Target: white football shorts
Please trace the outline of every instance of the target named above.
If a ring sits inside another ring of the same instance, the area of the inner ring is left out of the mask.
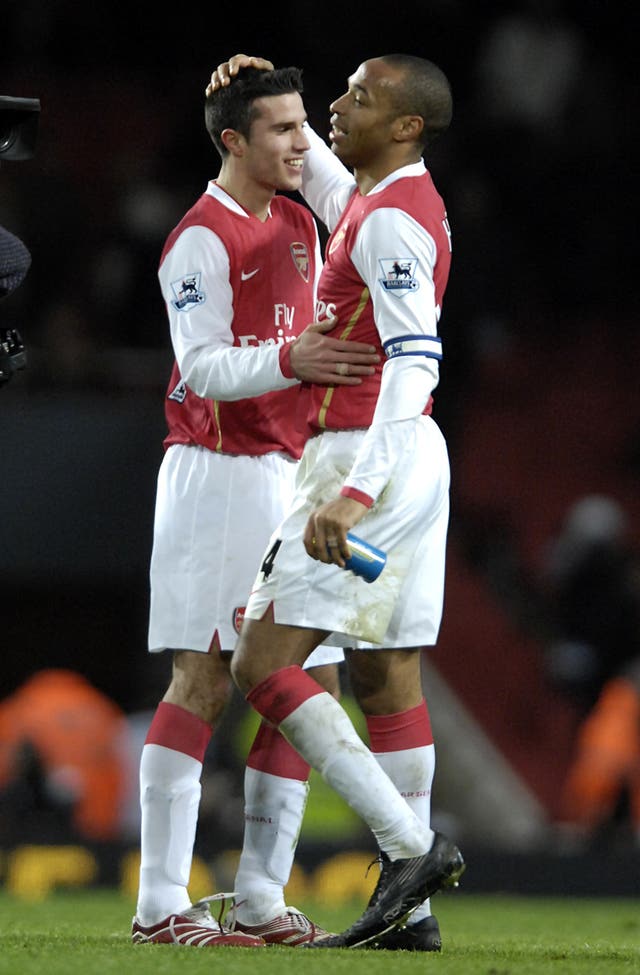
[[[372,584],[337,566],[322,563],[307,556],[302,540],[307,520],[314,509],[338,496],[366,430],[326,431],[308,441],[297,471],[295,496],[290,512],[273,534],[265,552],[270,572],[258,572],[245,614],[249,618],[260,619],[272,603],[276,623],[328,630],[334,634],[322,643],[358,648],[390,648],[434,646],[442,618],[449,505],[450,466],[445,440],[433,418],[424,416],[417,422],[413,438],[382,494],[352,532],[387,553],[387,563],[378,578]],[[281,543],[271,559],[268,554],[279,539]]]
[[[151,653],[168,649],[207,652],[217,631],[222,650],[233,650],[252,584],[270,535],[290,505],[297,465],[283,455],[273,453],[255,457],[217,454],[203,447],[187,445],[172,445],[166,450],[158,475],[150,578],[151,590],[148,647]],[[344,660],[342,650],[322,646],[307,660],[306,667]]]

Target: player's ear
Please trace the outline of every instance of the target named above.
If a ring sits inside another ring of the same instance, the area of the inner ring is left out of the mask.
[[[236,157],[240,157],[244,154],[244,150],[246,145],[246,141],[239,131],[229,128],[222,131],[220,138],[223,144],[229,153]]]
[[[424,128],[424,121],[422,117],[418,115],[404,115],[395,119],[393,127],[394,138],[400,142],[414,142],[418,140]]]

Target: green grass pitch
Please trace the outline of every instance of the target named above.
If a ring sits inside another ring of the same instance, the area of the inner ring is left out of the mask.
[[[441,955],[359,950],[308,951],[298,948],[240,949],[236,948],[194,949],[160,945],[133,946],[128,938],[133,902],[116,891],[94,888],[81,893],[56,893],[39,902],[28,902],[0,892],[0,972],[9,975],[77,975],[96,972],[105,975],[211,975],[211,971],[227,975],[325,975],[330,968],[332,975],[384,975],[431,971],[443,975],[601,975],[636,975],[640,970],[640,901],[476,895],[465,895],[462,890],[435,896],[432,906],[440,921],[444,945]],[[361,905],[336,908],[311,902],[297,905],[331,930],[341,930],[359,915]]]
[[[130,975],[212,975],[298,975],[387,975],[432,972],[442,975],[601,975],[637,975],[640,971],[640,900],[524,897],[512,895],[465,895],[463,890],[434,897],[433,908],[440,921],[444,945],[441,955],[346,950],[316,951],[276,947],[265,949],[194,949],[165,946],[132,946],[128,936],[134,904],[117,891],[93,888],[81,893],[56,893],[39,902],[28,902],[0,892],[0,972],[9,975]],[[331,930],[342,930],[359,915],[362,905],[339,906],[307,902],[296,905]]]

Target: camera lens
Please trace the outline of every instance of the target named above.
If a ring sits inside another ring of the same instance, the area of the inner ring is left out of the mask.
[[[11,129],[4,129],[0,128],[0,153],[4,152],[12,146],[15,140],[15,132]]]

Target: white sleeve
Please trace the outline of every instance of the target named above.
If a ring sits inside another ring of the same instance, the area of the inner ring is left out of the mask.
[[[432,392],[438,383],[441,346],[437,333],[439,310],[436,306],[433,274],[436,257],[436,246],[431,236],[404,211],[382,208],[372,212],[363,225],[352,253],[354,265],[367,285],[372,297],[376,325],[388,358],[383,367],[380,391],[372,423],[364,439],[345,484],[375,499],[382,491],[408,442],[417,418],[421,416]],[[408,270],[410,276],[406,289],[385,287],[385,269],[396,260]]]
[[[330,231],[334,229],[356,185],[354,177],[333,153],[329,146],[319,137],[309,125],[305,122],[305,133],[309,140],[311,148],[305,153],[302,175],[301,194],[314,212]]]
[[[201,226],[193,226],[185,230],[178,238],[159,269],[158,275],[169,318],[172,345],[181,376],[189,388],[201,397],[228,401],[257,396],[269,391],[295,385],[298,380],[285,378],[281,370],[279,360],[279,346],[235,347],[231,323],[233,316],[233,294],[229,277],[229,261],[227,251],[219,237],[213,231]],[[181,289],[185,281],[192,282],[191,301],[189,292],[181,299]]]

